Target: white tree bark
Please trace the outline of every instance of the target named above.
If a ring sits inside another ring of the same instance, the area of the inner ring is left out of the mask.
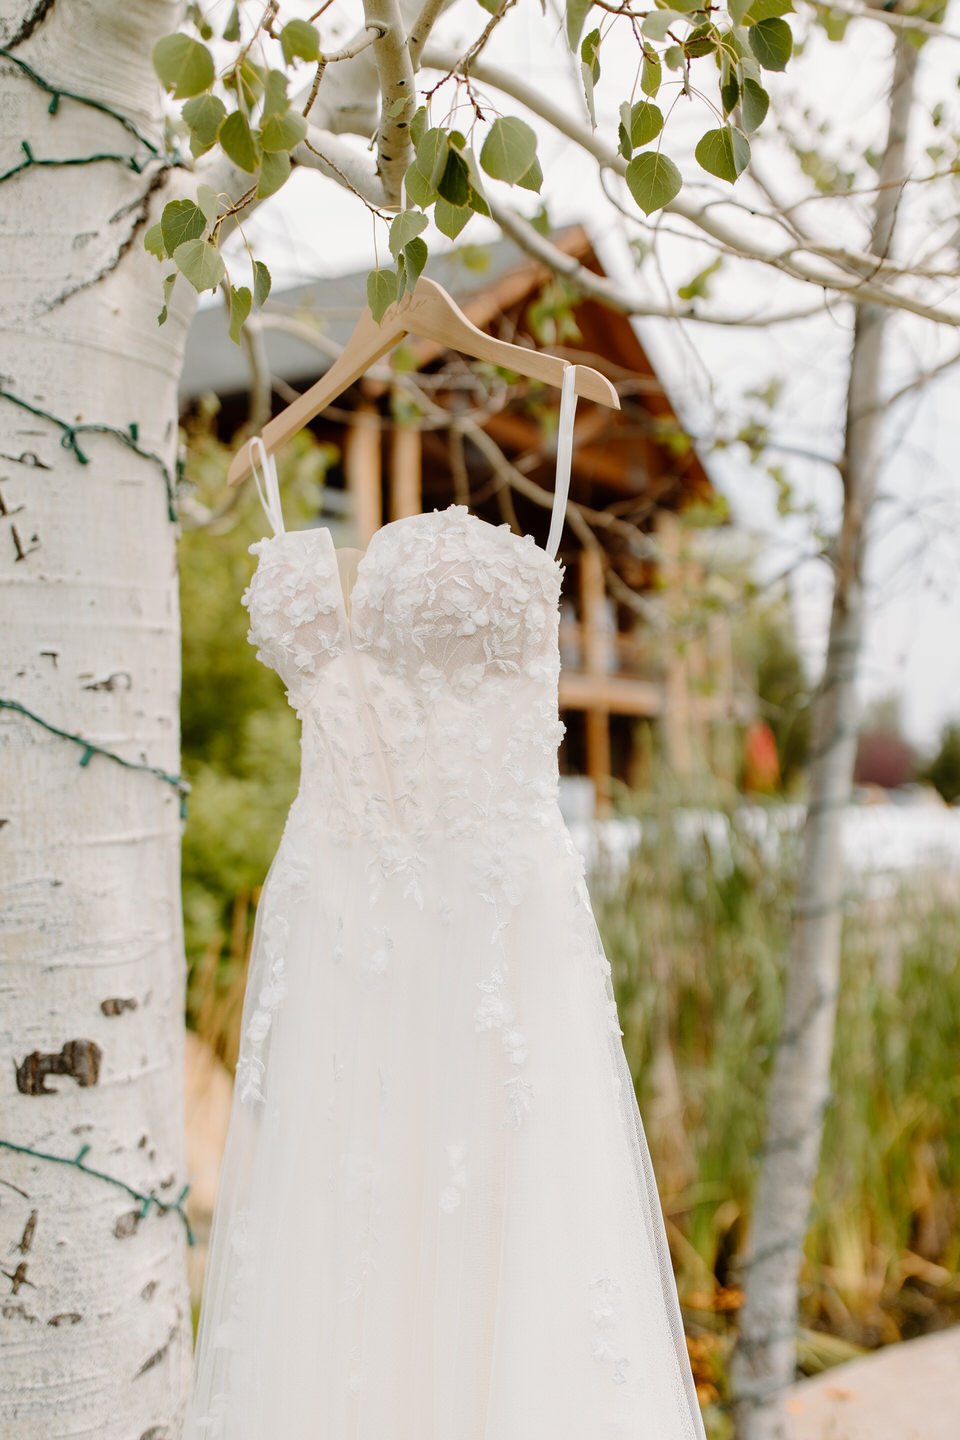
[[[112,159],[70,168],[29,167],[0,185],[0,583],[3,617],[0,692],[46,721],[136,763],[178,771],[179,638],[175,539],[165,475],[176,459],[176,386],[188,313],[184,307],[158,330],[159,271],[142,247],[143,227],[157,217],[169,171],[117,119],[64,97],[52,116],[47,95],[8,59],[0,56],[0,172],[20,163],[25,140],[36,159],[100,153],[137,156],[142,173]],[[184,968],[179,887],[180,802],[174,786],[96,753],[82,766],[83,750],[17,711],[0,710],[0,1140],[68,1159],[89,1145],[84,1164],[173,1203],[185,1182],[182,1100]],[[142,1207],[126,1192],[79,1170],[0,1147],[0,1432],[5,1440],[177,1440],[191,1345],[191,1319],[185,1279],[185,1229],[179,1214]],[[160,96],[150,62],[152,45],[180,21],[176,0],[0,0],[0,43],[45,79],[115,108],[160,146]],[[111,433],[77,433],[84,466],[51,420],[17,406],[11,395],[71,425],[135,426],[140,455]]]
[[[834,557],[835,587],[825,672],[815,703],[811,793],[804,834],[781,1038],[777,1054],[746,1271],[746,1297],[732,1370],[738,1440],[781,1440],[786,1431],[781,1394],[794,1377],[799,1274],[819,1160],[824,1114],[830,1098],[831,1068],[839,979],[844,872],[841,844],[842,811],[850,800],[858,731],[856,683],[864,629],[864,571],[868,523],[876,489],[882,433],[881,369],[886,308],[865,302],[857,306],[848,384],[843,477],[844,503],[841,530]],[[913,98],[918,50],[900,35],[895,42],[888,137],[880,172],[871,250],[882,257],[890,254],[905,167],[908,125]]]

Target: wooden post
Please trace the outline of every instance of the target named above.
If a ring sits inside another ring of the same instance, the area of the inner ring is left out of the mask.
[[[397,425],[391,432],[390,484],[390,519],[394,520],[418,514],[422,511],[421,480],[421,435],[418,427]]]
[[[348,486],[353,502],[357,547],[364,549],[382,523],[381,468],[381,437],[378,411],[372,405],[365,403],[357,407],[347,433],[344,451],[344,468]]]
[[[667,633],[664,644],[664,698],[663,735],[665,751],[671,768],[677,776],[688,776],[692,769],[690,698],[690,683],[686,658],[675,633]],[[680,524],[673,512],[659,511],[657,518],[657,530],[663,556],[661,577],[667,612],[674,630],[684,608],[683,567],[680,556]]]
[[[597,546],[581,549],[579,566],[582,649],[585,673],[593,680],[600,681],[607,674],[607,637],[604,624],[605,587],[602,554]],[[592,705],[585,710],[585,728],[587,772],[595,787],[598,815],[608,813],[610,808],[610,778],[611,768],[609,711],[602,706]]]

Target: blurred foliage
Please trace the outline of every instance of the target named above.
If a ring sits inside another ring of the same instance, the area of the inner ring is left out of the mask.
[[[938,751],[928,764],[919,771],[917,778],[932,785],[948,803],[960,802],[960,724],[952,723],[946,726],[942,732]]]
[[[788,601],[783,597],[772,603],[756,603],[747,607],[735,631],[735,647],[740,664],[751,676],[759,704],[758,713],[770,726],[775,737],[780,766],[781,786],[785,794],[793,794],[801,787],[811,744],[811,710],[812,688],[803,669]]]
[[[725,1368],[740,1299],[736,1258],[743,1248],[763,1133],[767,1082],[778,1033],[798,844],[782,804],[723,809],[681,809],[663,780],[634,804],[643,835],[622,876],[594,887],[597,918],[613,968],[626,1053],[634,1076],[661,1191],[702,1400],[715,1403],[715,1434],[724,1435]],[[954,894],[938,895],[930,878],[925,887],[851,896],[845,926],[843,970],[833,1068],[833,1098],[826,1117],[822,1164],[807,1247],[801,1299],[800,1365],[809,1374],[865,1349],[960,1320],[960,1131],[955,1123],[960,1087],[960,918]]]
[[[213,434],[211,407],[187,424],[187,514],[207,521],[203,528],[186,529],[180,543],[180,580],[183,633],[182,723],[184,772],[192,787],[183,844],[182,870],[185,937],[188,962],[188,1022],[195,1025],[200,1007],[221,993],[226,1006],[232,983],[243,974],[255,900],[276,850],[299,778],[299,725],[276,675],[260,663],[246,639],[249,617],[239,601],[255,565],[248,546],[270,530],[251,480],[239,496],[226,488],[226,472],[232,453]],[[305,431],[277,458],[286,522],[291,529],[314,523],[321,506],[323,476],[334,455]],[[232,1029],[224,1015],[221,1030],[212,1037],[222,1057],[231,1062]]]

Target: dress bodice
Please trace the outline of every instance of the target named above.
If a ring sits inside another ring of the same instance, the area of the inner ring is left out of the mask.
[[[557,818],[557,747],[564,731],[557,714],[559,596],[562,567],[530,538],[487,523],[456,504],[443,511],[405,517],[378,530],[361,560],[347,615],[332,536],[323,528],[277,534],[250,547],[260,562],[242,601],[250,611],[250,641],[258,646],[258,657],[279,673],[303,724],[302,798],[327,827],[374,840],[386,864],[423,851],[403,844],[439,831],[448,841],[472,837],[495,847],[502,827],[551,824]]]

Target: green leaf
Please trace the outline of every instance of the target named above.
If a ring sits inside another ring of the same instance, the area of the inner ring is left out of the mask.
[[[706,267],[693,277],[691,281],[678,287],[677,292],[679,298],[690,301],[700,298],[709,299],[709,280],[721,267],[723,263],[723,256],[718,256]]]
[[[747,24],[754,24],[769,18],[780,17],[786,14],[795,12],[792,0],[751,0],[744,17]]]
[[[198,292],[216,289],[226,272],[224,263],[216,246],[210,242],[202,239],[191,239],[178,246],[172,257],[179,270]]]
[[[163,305],[158,317],[158,325],[164,325],[168,317],[168,307],[172,291],[178,274],[175,272],[165,277],[162,283],[163,297]]]
[[[245,115],[240,110],[230,113],[223,122],[219,135],[219,142],[224,152],[239,168],[247,173],[252,173],[256,170],[259,159],[259,150]]]
[[[750,159],[750,145],[745,135],[735,127],[725,126],[705,133],[696,146],[695,157],[703,169],[714,176],[733,183],[746,167]]]
[[[253,303],[255,309],[259,311],[268,297],[271,289],[271,277],[268,267],[263,262],[255,261],[253,265],[254,278]]]
[[[599,59],[599,53],[601,37],[598,27],[587,34],[582,43],[580,56],[581,62],[589,69],[594,85],[599,79],[601,73]]]
[[[842,42],[851,18],[854,18],[852,13],[832,10],[818,11],[817,19],[824,29],[828,40],[835,43]]]
[[[629,133],[632,148],[639,148],[647,144],[663,130],[664,118],[658,106],[648,101],[640,101],[633,105],[631,110]]]
[[[743,22],[752,0],[727,0],[727,8],[735,27],[741,26]]]
[[[287,77],[282,71],[268,70],[264,80],[264,88],[263,109],[261,119],[261,125],[272,116],[285,114],[289,110],[290,104],[287,94]]]
[[[730,69],[725,78],[721,81],[720,92],[724,115],[728,114],[734,109],[740,97],[740,85],[735,70]]]
[[[223,39],[231,42],[238,41],[241,37],[239,9],[237,4],[234,4],[223,32]]]
[[[415,151],[418,147],[426,129],[426,108],[422,105],[415,112],[410,122],[409,129],[410,139]]]
[[[200,183],[197,189],[197,203],[208,225],[212,226],[219,214],[220,204],[217,192],[209,184]]]
[[[404,182],[406,194],[409,200],[422,208],[426,208],[437,199],[436,189],[432,187],[415,161],[410,165],[405,173]]]
[[[516,182],[521,187],[539,194],[543,181],[543,174],[539,159],[535,158],[527,172]]]
[[[655,98],[660,87],[662,76],[662,67],[658,57],[651,58],[644,52],[641,74],[641,91],[650,98]]]
[[[431,190],[436,190],[445,169],[449,152],[449,142],[446,134],[442,129],[434,127],[425,131],[418,146],[416,163]]]
[[[530,223],[536,232],[544,236],[548,236],[551,232],[552,226],[547,208],[545,204],[541,204],[540,208],[536,214],[530,218]]]
[[[164,37],[153,47],[152,58],[153,66],[164,88],[173,92],[174,99],[184,99],[199,95],[211,86],[215,77],[214,63],[210,53],[202,43],[184,34],[176,33]]]
[[[368,305],[377,324],[381,323],[386,310],[397,298],[398,277],[393,271],[378,270],[369,274],[367,278],[367,293]]]
[[[250,313],[252,302],[251,291],[246,287],[230,288],[230,315],[229,334],[234,343],[240,345],[240,333],[243,325]]]
[[[302,141],[307,134],[308,126],[306,118],[296,111],[291,109],[281,115],[272,115],[261,127],[260,138],[263,151],[269,154],[285,151],[289,151]]]
[[[677,72],[684,70],[684,52],[681,46],[675,44],[668,46],[664,53],[664,62],[670,70]]]
[[[478,2],[487,13],[494,15],[499,11],[500,5],[500,0],[478,0]]]
[[[793,44],[792,33],[789,26],[784,20],[775,17],[762,20],[750,26],[748,30],[749,43],[757,60],[763,68],[773,71],[784,71],[792,53]]]
[[[147,229],[143,238],[144,248],[159,260],[165,259],[166,251],[163,241],[161,224],[158,222]]]
[[[480,153],[480,163],[484,171],[493,178],[515,184],[530,168],[536,156],[537,141],[535,132],[527,123],[515,117],[508,116],[496,119],[491,126]]]
[[[626,180],[632,195],[639,207],[648,215],[668,204],[679,192],[682,186],[682,176],[675,163],[662,153],[647,151],[633,158],[627,167]]]
[[[277,192],[289,177],[292,167],[289,153],[284,150],[273,153],[265,153],[262,158],[260,175],[256,193],[257,198],[267,198]]]
[[[467,203],[470,192],[470,180],[468,167],[465,159],[459,151],[449,148],[447,162],[437,187],[439,196],[454,205],[462,205]]]
[[[249,111],[263,95],[266,71],[264,67],[252,61],[248,54],[239,67],[239,85],[238,99]],[[223,78],[224,86],[229,89],[236,89],[236,74],[232,69]]]
[[[426,242],[420,238],[415,238],[404,247],[403,256],[405,263],[407,288],[412,292],[428,258],[428,248]]]
[[[280,38],[286,64],[290,64],[295,57],[309,62],[318,60],[320,39],[318,29],[303,19],[293,19],[283,27]]]
[[[748,78],[744,82],[741,104],[741,113],[743,128],[748,134],[754,132],[762,123],[767,113],[770,101],[768,93],[755,81]]]
[[[566,0],[566,27],[568,43],[572,51],[576,53],[579,45],[584,23],[587,15],[593,6],[593,0]]]
[[[654,41],[663,41],[672,25],[680,18],[680,12],[674,9],[663,9],[650,12],[642,22],[641,29],[643,35]]]
[[[166,253],[172,257],[178,245],[201,236],[206,228],[206,221],[202,211],[196,203],[190,200],[176,200],[168,202],[164,207],[160,223],[163,242]]]
[[[693,29],[684,41],[683,48],[685,55],[690,58],[699,58],[717,49],[718,32],[712,24],[704,24]]]
[[[220,127],[226,115],[226,110],[221,99],[208,93],[189,100],[184,104],[182,112],[184,119],[191,131],[191,150],[195,158],[207,152],[216,142]]]
[[[468,146],[463,150],[463,155],[467,163],[470,179],[470,193],[467,203],[473,211],[487,217],[491,216],[490,211],[486,198],[477,160],[472,148]]]
[[[441,233],[452,240],[456,239],[469,221],[474,213],[468,204],[458,207],[441,198],[437,199],[434,210],[434,221]]]
[[[421,234],[428,224],[427,217],[417,210],[408,209],[398,214],[391,223],[389,234],[389,247],[395,260],[400,253],[413,239]]]

